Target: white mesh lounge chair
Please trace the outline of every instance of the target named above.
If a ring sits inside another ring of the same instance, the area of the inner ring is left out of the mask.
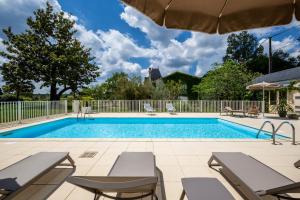
[[[172,103],[166,103],[166,107],[167,111],[171,113],[176,111],[176,110]]]
[[[145,111],[150,113],[155,112],[155,109],[148,103],[144,103],[144,109],[147,110]]]
[[[265,196],[272,195],[270,196],[275,196],[279,199],[297,199],[286,195],[288,192],[289,194],[296,193],[300,193],[300,182],[295,182],[271,168],[270,167],[251,157],[240,152],[214,152],[208,162],[209,167],[217,166],[221,167],[220,171],[231,183],[234,187],[244,195],[247,199],[254,200],[261,200]]]
[[[95,200],[101,197],[105,197],[118,200],[127,199],[141,199],[148,196],[154,197],[157,199],[155,192],[156,186],[158,181],[158,177],[156,174],[156,169],[155,158],[152,152],[123,152],[117,159],[114,164],[112,168],[107,176],[73,176],[68,178],[67,181],[73,184],[91,192],[95,194]],[[123,193],[133,193],[138,195],[128,198],[120,196]],[[106,193],[117,193],[116,197]]]
[[[41,152],[34,155],[28,157],[22,160],[5,168],[0,171],[0,194],[7,199],[11,199],[20,192],[39,178],[57,166],[72,166],[75,170],[75,165],[73,161],[68,152]],[[67,160],[71,163],[70,164],[66,163],[61,163]]]

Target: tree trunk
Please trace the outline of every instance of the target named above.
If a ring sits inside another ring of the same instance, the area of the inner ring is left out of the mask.
[[[19,100],[20,92],[18,91],[16,91],[16,98],[18,102]]]
[[[66,92],[66,91],[72,89],[69,87],[67,87],[63,89],[59,92],[58,92],[57,96],[58,100],[59,100],[63,93]]]
[[[57,94],[57,92],[56,83],[52,83],[50,87],[50,100],[52,101],[59,100],[59,98]]]

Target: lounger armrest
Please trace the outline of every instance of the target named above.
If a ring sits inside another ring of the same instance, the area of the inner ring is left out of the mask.
[[[256,192],[262,195],[270,195],[281,194],[288,193],[299,192],[300,188],[300,182],[295,182],[297,183],[294,183],[280,187],[274,188],[268,190],[262,191],[261,191]]]
[[[71,183],[80,187],[81,187],[98,190],[101,191],[114,191],[130,189],[149,185],[153,185],[157,183],[159,178],[155,177],[107,177],[109,176],[102,177],[80,176],[73,176],[68,178],[67,177],[67,182]]]

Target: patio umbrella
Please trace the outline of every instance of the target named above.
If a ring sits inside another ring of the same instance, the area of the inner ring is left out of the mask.
[[[247,29],[271,26],[288,24],[292,21],[294,14],[297,20],[300,20],[300,0],[121,0],[126,4],[135,8],[150,18],[159,25],[171,28],[199,31],[209,33],[220,33],[220,34]]]
[[[276,89],[280,87],[280,85],[275,83],[271,83],[265,82],[263,80],[263,82],[250,85],[247,86],[246,89],[251,90],[263,90],[263,115],[264,117],[265,109],[265,90],[272,90]]]

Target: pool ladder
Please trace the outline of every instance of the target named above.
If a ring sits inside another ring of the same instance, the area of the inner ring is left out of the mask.
[[[277,128],[278,129],[275,129],[275,125],[270,121],[265,121],[262,125],[257,134],[256,137],[257,139],[259,136],[259,135],[265,126],[266,124],[270,124],[272,129],[272,142],[273,140],[272,144],[276,145],[276,139],[275,137],[281,127],[285,124],[287,124],[291,126],[292,130],[292,144],[295,145],[296,145],[296,134],[294,125],[288,121],[285,121],[280,124]]]

